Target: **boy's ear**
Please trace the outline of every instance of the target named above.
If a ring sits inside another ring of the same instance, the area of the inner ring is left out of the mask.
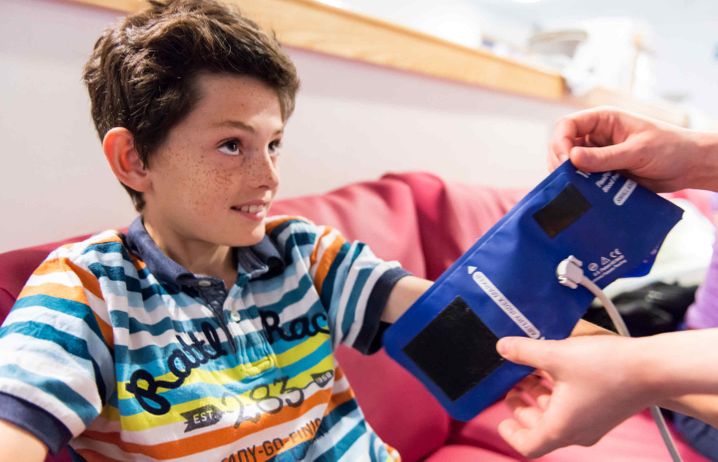
[[[106,158],[113,172],[119,181],[129,188],[139,192],[145,192],[151,187],[151,182],[148,170],[143,164],[138,152],[136,152],[133,133],[123,127],[114,127],[105,134],[103,141],[103,150]]]

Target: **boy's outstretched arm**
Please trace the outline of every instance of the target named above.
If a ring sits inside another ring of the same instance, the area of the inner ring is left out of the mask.
[[[398,281],[390,294],[385,308],[382,315],[382,321],[390,323],[394,323],[434,282],[413,276],[406,276]],[[583,320],[579,320],[571,335],[576,336],[613,333],[609,331],[589,322]]]
[[[31,462],[43,462],[47,453],[47,447],[37,437],[15,425],[0,419],[0,460],[6,461],[15,460],[21,460]]]
[[[430,288],[434,282],[413,276],[407,276],[400,279],[395,285],[390,294],[383,312],[381,320],[388,323],[394,323],[424,292]]]

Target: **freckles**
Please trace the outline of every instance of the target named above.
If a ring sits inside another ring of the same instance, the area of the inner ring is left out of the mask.
[[[229,186],[231,184],[233,175],[232,170],[226,169],[217,169],[214,173],[214,180],[217,185],[223,187]]]
[[[211,169],[199,169],[199,167],[191,177],[191,189],[193,192],[191,199],[192,203],[198,208],[207,209],[220,203],[224,203],[227,198],[227,192],[231,190],[233,172],[226,169],[213,168]]]
[[[209,202],[209,198],[206,192],[211,185],[208,183],[209,179],[206,175],[198,175],[193,178],[190,190],[193,192],[191,200],[197,206],[205,206]]]
[[[266,174],[263,168],[257,163],[253,163],[253,165],[246,171],[245,175],[248,180],[253,184],[261,181]]]
[[[232,191],[232,187],[233,183],[232,179],[234,176],[234,170],[226,169],[217,169],[212,172],[212,177],[209,181],[212,183],[207,185],[209,187],[213,189],[214,195],[221,196],[226,195],[227,191]]]
[[[247,173],[247,175],[250,179],[254,181],[256,180],[260,177],[261,171],[257,166],[253,166]]]

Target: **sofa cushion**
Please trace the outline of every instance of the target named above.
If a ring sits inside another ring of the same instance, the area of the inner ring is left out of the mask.
[[[648,411],[631,417],[615,428],[596,444],[590,447],[574,446],[559,449],[543,457],[530,460],[542,462],[601,462],[609,460],[613,462],[647,462],[670,460],[670,456],[664,445],[658,430]],[[502,401],[489,408],[473,420],[465,424],[456,424],[449,443],[484,448],[518,461],[529,461],[511,448],[499,435],[497,429],[499,423],[510,416],[510,412]],[[685,462],[707,462],[707,460],[684,442],[674,431],[673,436],[678,450]]]
[[[526,193],[526,189],[500,189],[454,182],[447,182],[434,175],[426,173],[403,173],[385,175],[383,179],[394,179],[402,182],[411,188],[415,206],[421,240],[421,248],[425,261],[427,278],[433,280],[437,278],[503,216]]]
[[[272,215],[286,214],[303,216],[319,224],[333,226],[349,239],[361,240],[369,245],[376,255],[386,260],[398,260],[405,269],[421,277],[425,276],[425,259],[421,249],[419,233],[412,189],[402,181],[389,177],[385,177],[380,180],[353,184],[319,195],[306,196],[281,200],[274,203],[271,210]]]
[[[490,450],[475,446],[455,444],[450,444],[440,448],[440,449],[425,459],[425,462],[516,462],[516,458],[494,452]]]

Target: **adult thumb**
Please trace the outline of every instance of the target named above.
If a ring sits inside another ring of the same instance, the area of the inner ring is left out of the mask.
[[[554,342],[547,340],[536,340],[523,337],[504,337],[499,340],[497,344],[497,352],[506,359],[512,362],[533,367],[542,370],[543,366],[550,357],[550,344]]]
[[[628,146],[624,143],[601,147],[586,147],[578,146],[571,149],[570,158],[573,164],[577,169],[589,172],[599,172],[615,170],[630,170],[633,166],[633,157]]]

